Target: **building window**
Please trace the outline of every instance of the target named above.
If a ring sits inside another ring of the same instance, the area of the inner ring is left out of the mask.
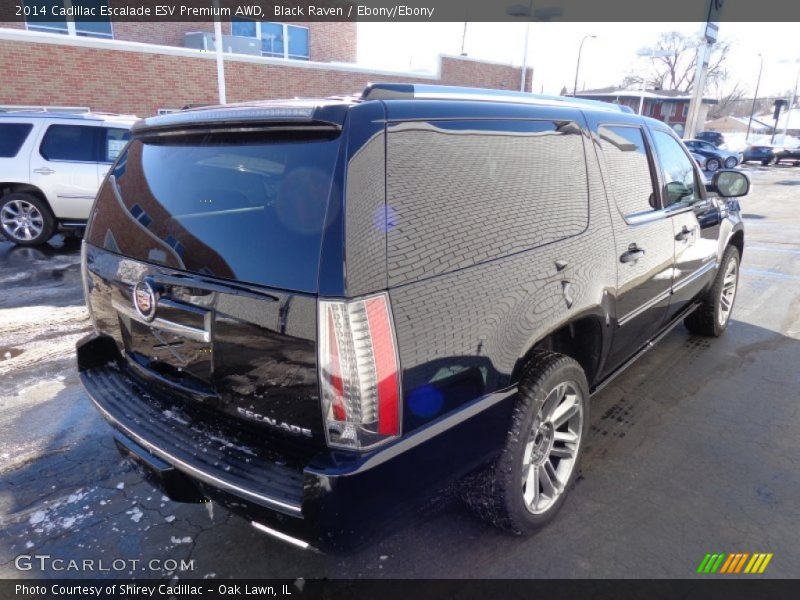
[[[93,37],[113,39],[113,32],[110,17],[99,17],[101,6],[108,6],[108,0],[25,0],[25,4],[29,7],[31,14],[26,17],[26,25],[28,30],[62,34],[76,36]],[[66,13],[71,7],[78,16],[56,16],[60,13]],[[91,14],[96,16],[81,16]]]
[[[233,20],[231,32],[235,36],[254,38],[261,40],[261,56],[300,60],[309,60],[309,31],[307,27],[273,22],[258,22],[250,20]]]

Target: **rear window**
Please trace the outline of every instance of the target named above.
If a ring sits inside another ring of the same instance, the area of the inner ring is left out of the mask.
[[[0,158],[8,158],[15,157],[19,151],[32,128],[32,124],[24,124],[6,123],[0,125]]]
[[[316,292],[320,246],[339,142],[336,136],[293,134],[238,134],[222,133],[133,140],[121,156],[99,194],[97,208],[87,235],[91,243],[130,257],[206,275],[303,292]]]
[[[116,128],[103,128],[103,141],[101,153],[101,162],[112,163],[117,159],[120,153],[127,143],[131,136],[130,131],[126,129]]]

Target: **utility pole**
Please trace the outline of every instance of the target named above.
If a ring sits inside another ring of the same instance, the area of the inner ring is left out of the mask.
[[[224,59],[223,55],[224,51],[223,44],[223,40],[220,17],[216,16],[214,20],[215,43],[216,57],[217,76],[219,103],[226,104],[226,88],[224,68]],[[214,4],[215,8],[219,9],[219,0],[214,0]]]
[[[703,39],[698,49],[692,95],[689,107],[684,133],[684,140],[693,138],[698,128],[702,105],[703,97],[712,45],[716,42],[718,33],[718,19],[724,0],[709,0],[709,5]]]
[[[791,116],[793,107],[797,96],[797,92],[798,84],[800,84],[800,67],[799,65],[795,83],[792,96],[789,104],[787,108],[786,119],[784,128],[783,133],[783,143],[785,144],[788,133],[789,127],[789,123]],[[796,62],[800,63],[800,59]]]

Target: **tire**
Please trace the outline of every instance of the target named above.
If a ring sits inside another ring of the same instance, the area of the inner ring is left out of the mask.
[[[724,166],[728,169],[732,169],[736,167],[738,163],[737,159],[733,157],[728,157],[724,162]]]
[[[773,162],[770,158],[769,160],[762,160],[761,162],[762,166],[768,166]]]
[[[715,159],[711,158],[713,159],[708,159],[706,165],[706,170],[710,172],[714,172],[718,170],[720,168],[720,164],[719,160]]]
[[[46,202],[36,196],[26,193],[11,193],[0,199],[0,232],[7,239],[16,244],[24,246],[33,246],[43,244],[51,238],[56,230],[56,223],[55,218]]]
[[[466,478],[462,490],[462,499],[478,516],[504,530],[517,535],[531,534],[554,518],[574,483],[580,458],[589,428],[589,388],[583,369],[570,357],[549,351],[536,352],[523,371],[510,429],[500,455],[492,465]],[[561,423],[552,421],[554,413]],[[563,422],[564,415],[571,415]]]
[[[733,246],[728,246],[723,255],[717,274],[711,287],[704,297],[700,306],[684,320],[684,324],[690,332],[696,335],[711,337],[719,337],[725,330],[729,323],[738,287],[740,256],[738,249]]]

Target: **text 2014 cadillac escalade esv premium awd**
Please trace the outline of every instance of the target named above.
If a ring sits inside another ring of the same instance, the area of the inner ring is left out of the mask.
[[[81,380],[100,412],[116,428],[118,445],[176,500],[221,502],[267,533],[321,547],[376,528],[447,486],[461,485],[469,506],[507,531],[526,534],[554,517],[573,481],[589,428],[590,397],[681,320],[695,334],[718,336],[729,324],[745,237],[737,197],[748,193],[749,181],[743,173],[722,170],[707,185],[686,148],[666,125],[606,104],[492,91],[375,83],[360,96],[258,103],[191,110],[141,121],[101,187],[82,248],[85,292],[95,332],[77,345]]]

